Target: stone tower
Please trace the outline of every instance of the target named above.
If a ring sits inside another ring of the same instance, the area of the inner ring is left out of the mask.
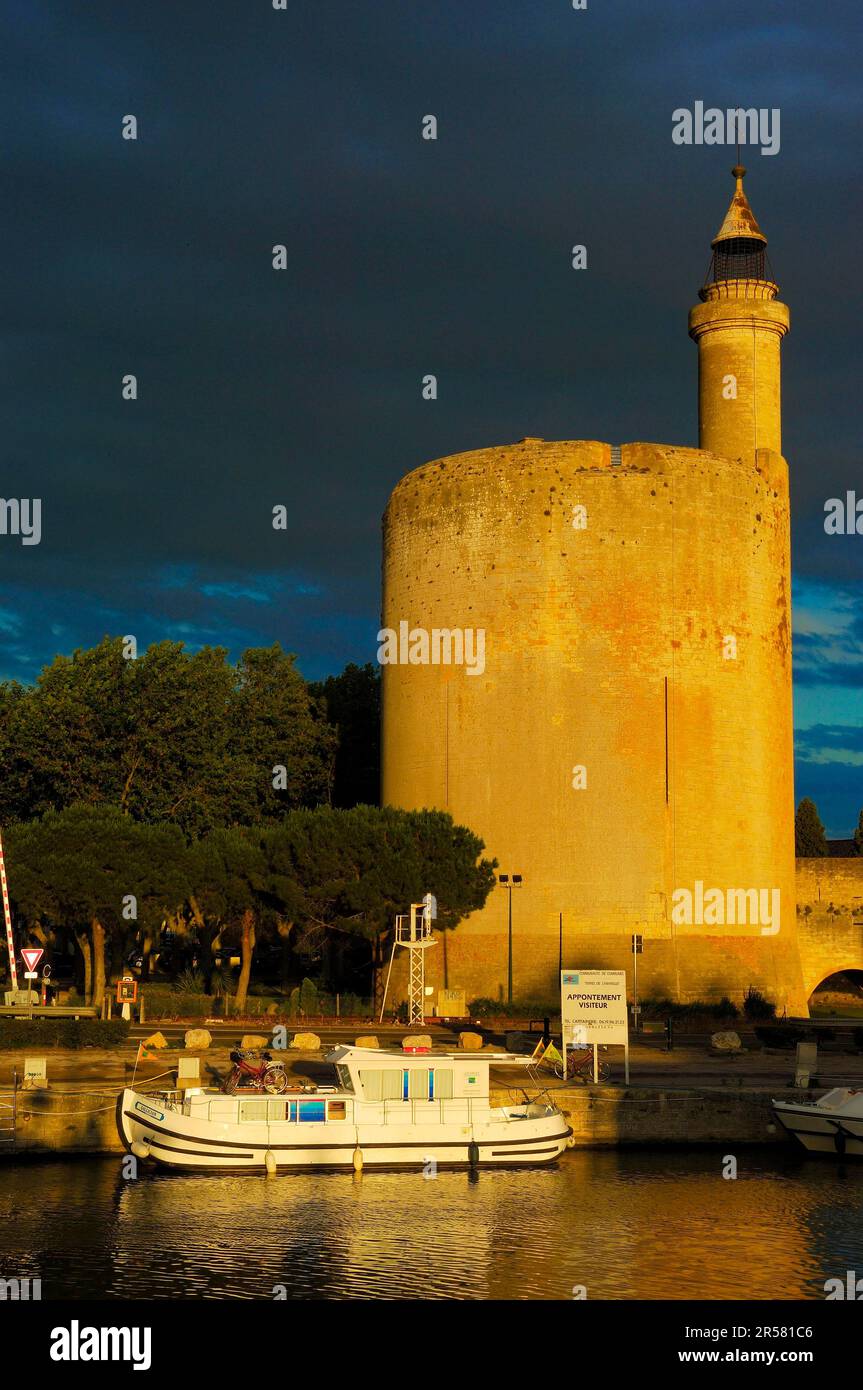
[[[442,936],[442,949],[429,954],[430,982],[465,988],[469,996],[506,997],[511,891],[514,998],[555,998],[560,948],[565,966],[631,968],[631,933],[644,936],[638,986],[642,997],[739,1000],[751,985],[793,1013],[806,1010],[796,932],[792,768],[789,507],[787,467],[779,452],[779,342],[789,318],[764,270],[764,238],[738,185],[691,328],[699,347],[701,448],[532,439],[439,459],[408,474],[393,491],[384,519],[383,629],[405,636],[398,656],[383,665],[383,799],[388,805],[443,808],[480,835],[504,874],[523,876],[519,889],[495,888],[484,909]],[[759,917],[758,903],[779,903],[778,923]]]
[[[699,447],[753,464],[759,448],[781,453],[780,341],[789,328],[789,309],[775,298],[779,289],[766,270],[766,239],[758,225],[743,189],[744,168],[738,164],[732,171],[737,185],[725,219],[712,244],[713,257],[707,282],[700,292],[701,303],[690,311],[689,330],[699,349]]]

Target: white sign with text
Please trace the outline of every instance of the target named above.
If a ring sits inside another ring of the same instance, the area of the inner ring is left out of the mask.
[[[561,975],[561,1005],[563,1040],[568,1048],[600,1044],[628,1044],[627,992],[625,971],[591,969],[587,970],[562,970]]]

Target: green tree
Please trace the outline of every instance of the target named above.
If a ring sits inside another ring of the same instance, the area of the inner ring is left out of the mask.
[[[369,663],[361,667],[350,663],[339,676],[332,676],[311,686],[312,693],[324,700],[328,720],[338,732],[338,746],[335,758],[332,804],[337,807],[347,808],[362,804],[377,806],[380,801],[380,749],[381,685],[379,669]]]
[[[375,990],[379,988],[385,950],[397,913],[404,912],[431,890],[438,902],[437,930],[452,929],[465,915],[482,907],[493,885],[496,862],[480,858],[484,843],[467,828],[455,824],[447,813],[360,806],[347,810],[324,808],[294,812],[279,824],[259,832],[262,851],[270,867],[269,891],[278,902],[279,910],[296,926],[348,933],[367,942]]]
[[[863,810],[859,813],[858,823],[853,838],[855,855],[863,855]]]
[[[229,713],[231,764],[231,782],[240,790],[228,823],[248,824],[280,816],[292,808],[316,805],[330,801],[338,734],[326,720],[323,703],[314,696],[295,666],[296,656],[285,653],[277,642],[272,647],[246,650],[237,666]]]
[[[270,868],[254,835],[242,828],[216,830],[191,848],[189,855],[190,903],[206,944],[203,953],[205,981],[212,975],[212,956],[215,946],[234,937],[238,940],[241,956],[241,967],[234,1000],[236,1012],[241,1013],[245,1008],[259,928],[266,915],[271,918],[278,899],[272,890]]]
[[[115,967],[121,969],[123,948],[141,925],[152,930],[183,902],[186,891],[185,840],[174,825],[142,826],[114,807],[75,806],[60,812],[48,812],[41,819],[9,827],[10,893],[18,914],[31,927],[39,923],[62,925],[74,933],[84,964],[85,992],[91,1003],[100,1006],[107,979],[108,960],[112,946]]]
[[[795,844],[797,857],[825,857],[829,852],[824,827],[814,802],[805,796],[798,805],[795,818]]]
[[[336,735],[289,656],[278,646],[246,651],[236,666],[229,665],[225,649],[208,647],[190,655],[181,643],[157,642],[135,659],[125,658],[122,640],[105,638],[98,646],[54,659],[30,690],[10,682],[0,687],[0,747],[5,775],[0,787],[0,822],[29,819],[76,804],[113,805],[140,822],[174,821],[191,837],[223,825],[249,824],[330,798]],[[284,768],[279,789],[274,788],[274,768]]]

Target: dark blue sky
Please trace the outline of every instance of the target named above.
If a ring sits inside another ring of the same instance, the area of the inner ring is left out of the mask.
[[[30,681],[45,661],[114,632],[241,648],[280,639],[311,677],[374,658],[379,598],[379,520],[390,488],[406,470],[444,453],[532,436],[696,443],[696,357],[685,327],[731,189],[732,150],[672,144],[672,110],[694,104],[780,108],[782,149],[773,157],[746,149],[747,186],[793,321],[784,354],[784,447],[793,474],[798,795],[814,795],[832,834],[849,834],[863,801],[863,538],[824,535],[824,500],[863,485],[859,436],[861,32],[857,0],[829,4],[594,0],[580,13],[566,0],[291,0],[285,12],[265,0],[169,0],[127,6],[104,0],[5,0],[2,47],[5,277],[0,322],[4,432],[3,495],[43,498],[43,542],[30,548],[0,536],[0,675]],[[575,241],[589,246],[589,271],[574,274],[567,253]],[[439,400],[423,402],[418,383],[430,371],[439,377]],[[137,143],[121,140],[121,118],[131,112],[140,122]],[[120,378],[136,373],[140,399],[121,401]],[[419,139],[426,112],[441,123],[436,144]],[[271,270],[273,244],[288,246],[289,270]],[[288,531],[272,531],[271,509],[288,507]]]

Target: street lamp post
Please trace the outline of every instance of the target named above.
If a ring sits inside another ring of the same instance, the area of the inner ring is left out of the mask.
[[[508,890],[508,968],[507,1001],[510,1005],[513,1001],[513,944],[512,921],[512,889],[522,886],[523,878],[521,874],[499,874],[499,883]]]

